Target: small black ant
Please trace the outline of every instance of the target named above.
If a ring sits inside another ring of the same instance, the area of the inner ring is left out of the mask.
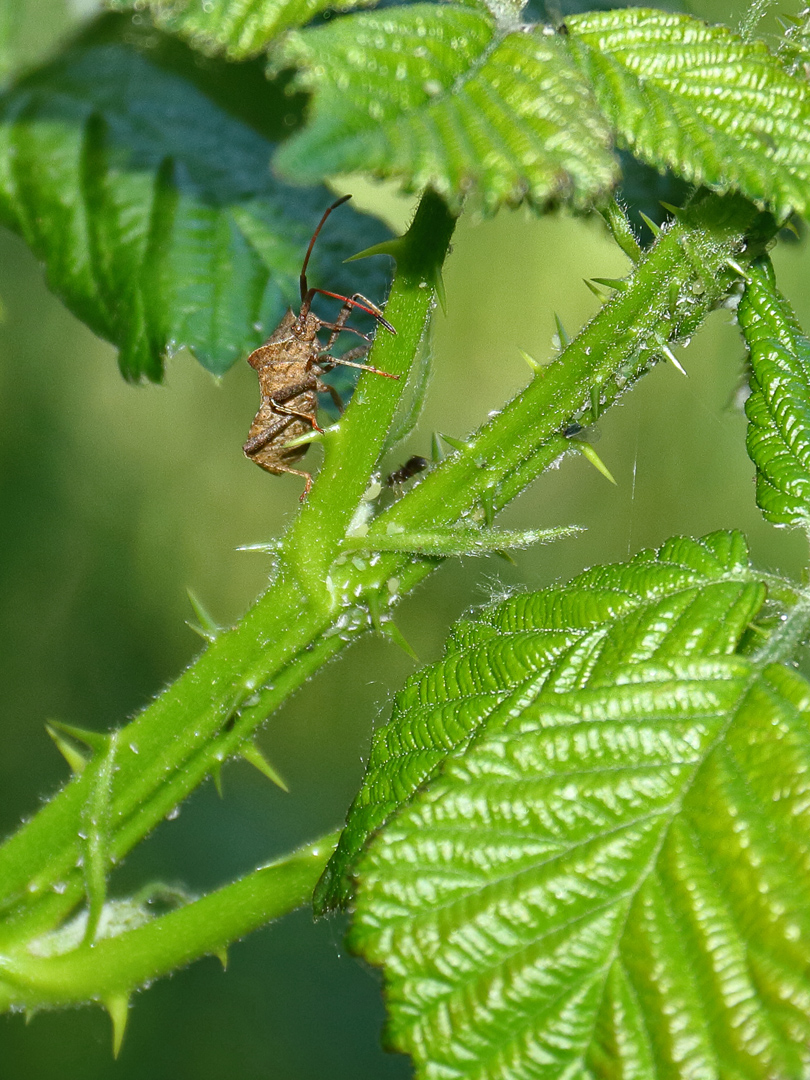
[[[426,470],[429,466],[429,462],[423,457],[415,455],[410,457],[406,463],[396,470],[389,474],[386,480],[386,485],[392,488],[403,484],[416,475]]]

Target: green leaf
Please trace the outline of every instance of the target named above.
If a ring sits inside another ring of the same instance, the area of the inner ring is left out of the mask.
[[[684,650],[720,654],[729,653],[762,597],[762,587],[752,583],[745,545],[739,534],[716,533],[698,541],[677,538],[656,551],[644,550],[627,564],[589,569],[566,586],[514,597],[455,626],[441,661],[414,675],[396,697],[391,721],[375,733],[363,785],[349,811],[346,828],[315,894],[316,912],[347,902],[351,894],[348,876],[369,836],[439,770],[447,757],[463,753],[471,740],[486,727],[487,732],[536,699],[557,667],[557,680],[571,677],[583,665],[615,667],[624,652],[650,660],[657,655],[658,620],[678,610]],[[716,590],[717,624],[695,624],[689,612],[711,582]],[[626,636],[613,644],[606,631],[620,620]]]
[[[264,52],[271,41],[284,30],[303,25],[323,11],[345,11],[354,7],[367,6],[374,0],[260,0],[145,0],[108,0],[108,6],[119,11],[148,9],[153,22],[163,30],[186,39],[195,49],[210,55],[221,53],[232,59],[241,60]]]
[[[803,213],[810,208],[810,91],[805,80],[791,76],[761,42],[745,42],[730,30],[686,16],[636,8],[572,17],[567,22],[569,47],[622,145],[645,162],[663,171],[667,167],[689,180],[720,191],[736,189],[758,204],[770,206],[780,218],[794,209]]]
[[[161,378],[164,357],[186,345],[210,371],[220,375],[263,340],[298,297],[298,274],[308,239],[331,195],[323,188],[304,190],[288,187],[270,176],[269,160],[275,145],[298,116],[300,104],[285,98],[282,83],[267,83],[259,67],[210,61],[203,65],[187,48],[153,31],[134,28],[130,19],[108,15],[47,66],[25,78],[0,98],[0,221],[19,233],[45,265],[49,284],[79,318],[119,348],[121,369],[129,378]],[[361,245],[388,235],[379,224],[345,209],[335,215],[313,255],[312,280],[339,291],[381,295],[386,277],[375,259],[349,271],[340,263]]]
[[[781,215],[810,208],[810,90],[805,79],[796,77],[760,42],[747,42],[724,27],[710,27],[695,18],[635,8],[569,18],[559,36],[538,25],[515,32],[513,6],[494,19],[479,5],[415,5],[353,16],[288,36],[274,53],[275,66],[297,65],[297,86],[314,92],[309,126],[279,151],[278,165],[285,174],[312,179],[362,168],[400,179],[411,190],[433,185],[456,210],[468,192],[477,190],[487,210],[526,199],[538,207],[562,199],[580,207],[600,198],[615,182],[617,170],[611,147],[612,138],[646,164],[720,191],[736,190]]]
[[[766,519],[777,524],[810,526],[810,342],[803,333],[788,303],[778,290],[770,261],[766,258],[750,266],[738,312],[740,325],[748,347],[751,369],[751,394],[745,406],[749,424],[746,442],[749,455],[756,466],[756,499]]]
[[[411,191],[433,186],[457,213],[466,193],[477,190],[487,210],[527,200],[538,207],[563,198],[581,207],[608,191],[617,177],[617,166],[610,149],[610,135],[590,92],[566,54],[564,42],[540,28],[504,35],[486,11],[454,4],[417,4],[335,20],[328,25],[288,35],[275,56],[275,66],[295,65],[300,68],[295,85],[314,92],[309,126],[280,150],[276,161],[283,174],[311,180],[334,173],[362,169],[400,178]]]
[[[357,906],[349,944],[385,969],[390,1045],[413,1056],[419,1078],[683,1077],[799,1077],[810,1067],[810,878],[810,804],[806,798],[810,751],[810,685],[792,670],[734,652],[763,599],[764,589],[747,578],[736,540],[716,535],[698,543],[680,541],[623,567],[607,567],[562,589],[525,597],[515,612],[502,604],[462,639],[480,641],[474,668],[493,696],[512,690],[471,745],[447,758],[442,774],[414,797],[373,840],[359,864]],[[502,659],[506,642],[511,637],[537,638],[547,671],[535,684]],[[576,641],[553,658],[541,643],[577,609],[582,616]],[[434,696],[431,716],[424,707],[420,729],[438,728],[445,709]],[[619,603],[605,622],[591,621],[610,606],[610,591]],[[415,741],[416,704],[402,742]],[[638,588],[646,576],[647,600],[632,591],[632,571]],[[718,539],[732,557],[724,565]]]

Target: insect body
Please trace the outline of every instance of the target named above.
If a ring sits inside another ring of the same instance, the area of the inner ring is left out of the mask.
[[[305,499],[312,485],[312,477],[308,472],[293,467],[307,451],[308,445],[287,446],[289,442],[313,430],[322,431],[316,419],[318,391],[329,392],[339,409],[343,406],[335,389],[321,382],[320,376],[338,364],[367,370],[391,378],[399,377],[356,361],[368,352],[368,344],[352,350],[340,359],[329,355],[329,351],[340,333],[345,329],[369,341],[367,337],[345,324],[354,307],[369,313],[392,334],[396,331],[385,319],[377,306],[359,294],[349,297],[307,286],[306,269],[315,241],[329,214],[351,196],[344,196],[326,210],[309,244],[300,275],[301,307],[298,316],[290,309],[268,340],[248,357],[248,363],[257,371],[261,393],[261,404],[253,421],[243,448],[245,455],[272,474],[291,473],[305,478],[305,488],[300,500]],[[325,322],[312,312],[311,305],[316,293],[343,300],[343,306],[334,323]],[[323,328],[331,331],[325,346],[317,335]]]
[[[388,475],[386,482],[387,486],[392,487],[396,487],[405,483],[411,478],[424,471],[429,467],[429,462],[423,457],[414,455],[402,466]]]

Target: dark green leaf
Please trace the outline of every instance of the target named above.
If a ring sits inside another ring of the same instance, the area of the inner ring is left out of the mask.
[[[474,7],[419,4],[336,20],[327,26],[291,34],[280,47],[275,63],[299,66],[298,86],[314,91],[310,126],[282,149],[276,160],[286,175],[315,179],[336,172],[365,169],[382,176],[396,176],[412,191],[431,185],[457,210],[466,193],[476,190],[489,210],[526,199],[539,207],[562,198],[582,207],[608,190],[617,177],[616,163],[610,151],[610,135],[588,89],[567,56],[563,42],[540,29],[503,35],[490,15]]]
[[[568,586],[516,597],[459,624],[453,631],[442,661],[412,676],[396,699],[391,721],[375,733],[364,783],[350,810],[345,831],[315,894],[316,911],[347,902],[351,893],[347,876],[369,836],[440,769],[447,756],[462,753],[478,732],[501,724],[540,695],[555,668],[557,681],[582,669],[596,677],[603,666],[610,672],[629,655],[654,659],[658,645],[657,620],[670,612],[680,611],[678,626],[684,652],[727,653],[733,648],[749,617],[752,597],[761,603],[761,588],[751,584],[745,544],[738,534],[717,533],[698,541],[672,540],[658,551],[645,550],[624,566],[597,567],[574,579]],[[689,613],[708,583],[716,583],[717,624],[697,625]],[[614,641],[606,632],[619,619],[625,636]],[[671,646],[675,629],[669,626],[667,639]]]
[[[700,543],[679,541],[651,557],[589,573],[555,595],[553,590],[501,606],[458,637],[453,649],[478,640],[475,669],[491,695],[511,694],[490,710],[483,730],[380,831],[359,863],[357,905],[350,943],[385,970],[391,1046],[414,1056],[418,1077],[486,1080],[556,1078],[743,1076],[758,1080],[804,1076],[810,1064],[810,877],[810,803],[806,798],[810,755],[810,686],[792,671],[732,654],[763,599],[733,538],[713,536]],[[499,662],[509,637],[539,638],[579,621],[577,639],[555,657],[544,650],[545,675],[536,684]],[[443,706],[432,706],[435,727]]]
[[[268,166],[275,144],[298,119],[301,103],[285,97],[283,84],[267,83],[258,67],[199,61],[188,49],[152,30],[133,30],[131,20],[109,15],[48,66],[32,74],[0,98],[0,220],[21,234],[45,265],[50,287],[97,333],[119,346],[122,371],[129,377],[160,379],[164,357],[186,345],[211,372],[221,374],[264,339],[289,305],[297,303],[299,266],[310,235],[331,195],[324,188],[300,190],[273,179]],[[382,296],[384,272],[377,259],[346,269],[339,264],[356,250],[386,237],[382,226],[345,208],[331,220],[313,256],[312,280],[335,290]]]
[[[735,188],[758,204],[772,207],[779,217],[794,209],[804,213],[810,206],[810,91],[805,80],[791,76],[761,42],[746,42],[725,27],[712,27],[691,17],[637,8],[573,17],[567,21],[569,46],[623,147],[661,171],[668,168],[687,179],[723,192]]]
[[[756,489],[757,503],[767,520],[778,524],[807,526],[810,522],[810,342],[802,332],[789,305],[777,288],[770,262],[766,259],[753,265],[749,270],[743,297],[739,306],[739,322],[748,347],[751,367],[751,395],[745,404],[749,425],[746,443],[749,455],[756,466]]]

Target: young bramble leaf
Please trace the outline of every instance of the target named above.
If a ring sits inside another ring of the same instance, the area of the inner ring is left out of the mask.
[[[661,170],[669,168],[685,178],[720,191],[736,189],[756,203],[770,207],[781,218],[792,210],[804,212],[810,208],[810,92],[806,80],[792,77],[762,42],[746,42],[727,28],[709,25],[688,16],[628,7],[622,10],[576,16],[567,20],[569,47],[623,147],[645,162]]]
[[[401,179],[410,190],[434,186],[455,210],[469,191],[478,190],[486,210],[526,200],[538,207],[562,199],[581,207],[601,198],[617,179],[612,138],[646,164],[720,191],[736,190],[779,215],[810,209],[810,89],[759,42],[746,42],[727,28],[710,26],[692,17],[634,8],[569,18],[560,36],[539,25],[514,31],[512,7],[494,19],[482,5],[415,5],[351,17],[287,36],[275,51],[275,66],[298,65],[297,85],[314,93],[309,126],[280,150],[277,161],[283,173],[313,179],[337,172],[364,169]]]
[[[390,1044],[414,1056],[418,1077],[567,1077],[711,1075],[714,1062],[757,1080],[805,1075],[808,1065],[808,885],[805,871],[810,842],[804,778],[810,761],[807,733],[809,685],[799,676],[775,665],[755,679],[749,663],[726,657],[616,666],[617,685],[544,695],[517,718],[473,747],[374,840],[359,869],[360,886],[351,945],[386,970]]]
[[[447,644],[444,659],[412,677],[397,697],[391,722],[376,732],[363,785],[351,808],[340,843],[314,895],[317,912],[346,902],[351,894],[347,875],[370,835],[440,769],[447,756],[459,756],[482,729],[489,731],[535,699],[557,668],[556,680],[576,678],[576,671],[609,669],[625,654],[651,659],[659,654],[658,621],[677,614],[677,641],[681,649],[715,655],[729,653],[763,598],[763,587],[752,582],[744,541],[738,534],[717,533],[699,540],[675,539],[656,552],[644,550],[626,565],[593,568],[567,585],[511,599],[458,625]],[[706,607],[694,608],[701,596],[713,596],[711,618]],[[615,623],[623,628],[624,638],[608,638],[607,629]],[[669,647],[673,647],[675,628],[669,627]]]
[[[127,377],[160,379],[164,356],[186,345],[210,371],[220,375],[268,336],[288,305],[297,302],[299,266],[311,232],[330,197],[326,189],[293,189],[277,182],[268,171],[269,155],[285,131],[284,116],[295,122],[298,106],[248,64],[235,70],[212,60],[203,69],[185,47],[150,30],[137,31],[129,18],[107,16],[93,24],[85,35],[46,67],[32,73],[0,97],[0,221],[20,233],[45,266],[50,286],[85,323],[120,349],[120,366]],[[346,207],[314,254],[313,281],[326,276],[332,289],[381,295],[386,277],[375,259],[347,272],[341,262],[358,247],[358,215]],[[380,224],[365,218],[363,240],[382,239],[386,232]],[[235,110],[234,96],[254,109],[244,121]],[[268,117],[260,135],[255,110]]]
[[[274,38],[285,30],[305,24],[323,11],[345,11],[355,7],[368,6],[374,0],[212,0],[125,0],[108,0],[108,6],[119,11],[147,8],[154,23],[164,31],[186,39],[193,48],[209,55],[223,54],[232,60],[241,60],[263,53]]]
[[[810,529],[810,342],[800,328],[788,303],[778,290],[769,260],[763,259],[749,268],[743,297],[738,308],[739,322],[748,347],[751,367],[751,394],[745,406],[749,424],[746,442],[749,455],[756,466],[756,501],[768,521],[783,525],[799,525]]]
[[[350,945],[384,970],[389,1010],[388,1038],[393,1048],[412,1054],[419,1078],[583,1077],[711,1075],[715,1064],[758,1080],[803,1075],[808,1068],[810,887],[804,868],[810,853],[810,822],[805,779],[810,763],[810,684],[782,666],[739,654],[742,639],[765,594],[740,559],[739,540],[717,533],[699,542],[677,540],[658,553],[584,575],[569,586],[501,604],[455,638],[442,665],[427,671],[388,745],[411,760],[403,766],[393,753],[375,781],[403,802],[415,788],[401,783],[423,745],[432,745],[434,778],[375,836],[356,868],[358,891]],[[464,708],[479,719],[473,738],[445,737]],[[539,661],[533,680],[515,662],[532,651]]]
[[[610,150],[610,135],[589,90],[570,61],[562,41],[540,28],[504,34],[486,11],[456,4],[418,4],[335,20],[327,26],[290,34],[278,47],[275,66],[298,65],[297,86],[314,91],[310,126],[282,149],[276,160],[283,174],[306,179],[363,168],[382,176],[398,176],[410,190],[434,187],[457,213],[465,194],[476,189],[488,210],[526,200],[538,207],[562,198],[582,207],[607,191],[617,179],[617,164]]]

